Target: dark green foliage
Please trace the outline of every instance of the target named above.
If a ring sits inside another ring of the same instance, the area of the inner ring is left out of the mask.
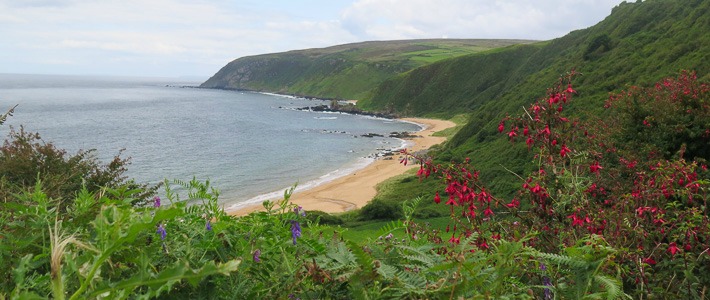
[[[378,199],[374,199],[374,200],[370,202],[361,209],[360,214],[362,220],[372,220],[385,219],[387,220],[398,219],[402,217],[403,213],[401,205],[401,202],[394,201],[390,201]]]
[[[93,154],[93,150],[81,151],[74,155],[69,155],[65,150],[56,148],[54,144],[43,141],[37,133],[28,133],[21,127],[19,131],[11,130],[9,136],[0,149],[0,199],[10,201],[12,193],[20,193],[32,190],[38,182],[42,182],[43,190],[49,197],[59,201],[73,198],[76,192],[85,187],[90,192],[96,192],[105,187],[128,190],[138,188],[143,188],[143,193],[134,196],[134,203],[140,204],[150,196],[155,189],[139,185],[127,179],[124,174],[130,159],[121,158],[119,153],[110,163],[103,165]],[[60,205],[60,210],[65,210],[70,203]]]
[[[589,60],[594,59],[599,57],[611,49],[611,41],[610,37],[606,34],[601,34],[592,39],[584,54],[584,59]]]
[[[344,220],[340,217],[336,215],[331,214],[320,211],[309,211],[306,216],[307,219],[315,223],[326,225],[340,225],[344,224]]]

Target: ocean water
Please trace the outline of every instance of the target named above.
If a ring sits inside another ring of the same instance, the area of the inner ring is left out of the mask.
[[[371,157],[384,149],[401,148],[404,141],[386,137],[392,131],[417,131],[421,129],[417,124],[354,115],[321,113],[294,110],[301,107],[320,105],[323,101],[248,92],[186,88],[182,86],[196,86],[200,83],[171,79],[0,74],[0,109],[3,113],[17,103],[15,113],[0,129],[4,139],[12,126],[16,128],[22,125],[27,130],[40,133],[43,139],[73,153],[81,149],[96,149],[97,158],[106,162],[125,148],[122,156],[132,158],[127,175],[140,182],[157,183],[166,179],[190,180],[194,177],[200,180],[208,180],[221,191],[220,201],[229,209],[282,194],[283,190],[296,183],[303,189],[327,182],[371,163]],[[369,133],[383,134],[383,138],[367,138],[360,135]]]

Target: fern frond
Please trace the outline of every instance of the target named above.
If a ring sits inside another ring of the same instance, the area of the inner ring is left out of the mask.
[[[400,220],[395,220],[397,221],[392,221],[384,226],[380,229],[380,236],[383,236],[400,229],[406,228],[405,227],[404,223]]]
[[[560,265],[564,265],[575,268],[585,268],[589,263],[585,261],[576,259],[572,257],[550,253],[544,253],[540,252],[535,254],[535,256],[542,258],[552,263]]]
[[[602,275],[594,275],[594,281],[599,284],[603,286],[606,295],[606,299],[612,300],[613,299],[618,299],[622,298],[631,299],[631,296],[624,293],[618,280],[614,278]]]

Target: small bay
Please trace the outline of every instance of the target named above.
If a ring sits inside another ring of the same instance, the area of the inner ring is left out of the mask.
[[[229,205],[259,200],[258,196],[269,192],[282,190],[295,183],[307,186],[327,181],[367,164],[370,157],[381,150],[402,147],[402,140],[387,137],[390,132],[417,131],[419,126],[410,123],[345,114],[328,114],[295,110],[301,107],[321,105],[323,101],[247,92],[186,88],[182,86],[196,86],[201,82],[172,79],[0,74],[0,111],[4,112],[17,103],[15,113],[0,129],[5,138],[11,127],[24,126],[26,130],[40,133],[43,139],[72,154],[81,149],[96,149],[97,158],[106,163],[123,148],[123,156],[131,157],[128,176],[140,182],[156,183],[166,179],[191,180],[193,176],[200,180],[208,180],[222,191],[221,201]],[[385,136],[368,138],[360,136],[369,132]]]

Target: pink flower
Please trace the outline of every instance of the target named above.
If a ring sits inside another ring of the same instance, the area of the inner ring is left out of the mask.
[[[441,201],[441,199],[439,195],[438,191],[437,191],[434,198],[434,202],[437,204],[439,204]]]
[[[505,125],[503,121],[502,121],[499,123],[498,130],[501,134],[504,131],[505,127]]]
[[[568,86],[566,90],[567,93],[575,93],[577,92],[573,89],[571,84],[568,84]]]
[[[679,250],[675,242],[671,242],[667,250],[669,252],[673,255],[675,255]]]
[[[572,151],[565,145],[562,145],[562,147],[560,151],[561,158],[562,157],[564,157],[569,153]]]
[[[603,169],[599,164],[599,163],[595,161],[595,163],[589,166],[589,169],[591,173],[599,173],[599,170]]]
[[[512,199],[510,203],[504,205],[507,207],[510,208],[518,208],[520,205],[520,200],[519,202],[516,198]]]

